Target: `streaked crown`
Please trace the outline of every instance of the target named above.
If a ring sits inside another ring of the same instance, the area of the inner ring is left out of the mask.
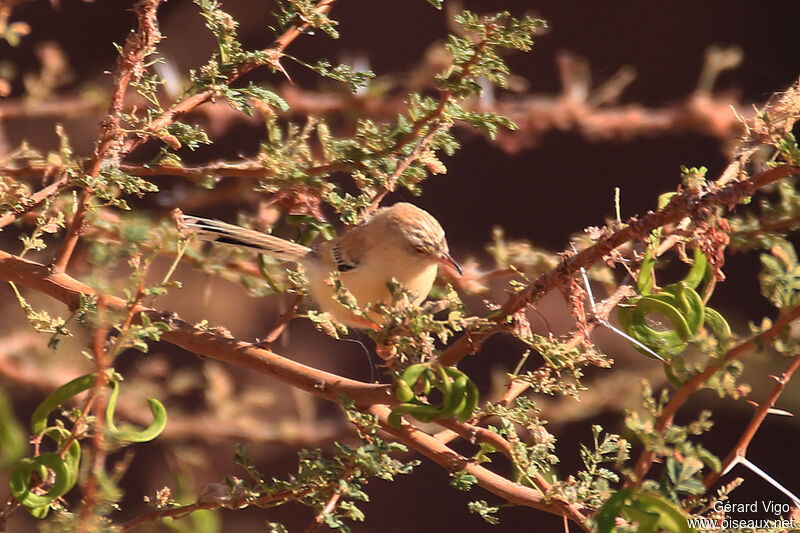
[[[402,202],[380,210],[376,213],[369,223],[385,225],[388,231],[407,241],[412,247],[421,249],[432,255],[438,256],[449,252],[443,229],[437,220],[427,212],[412,204]]]

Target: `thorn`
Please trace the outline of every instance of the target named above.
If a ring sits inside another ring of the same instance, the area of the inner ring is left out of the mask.
[[[738,462],[739,462],[751,470],[791,499],[796,505],[800,507],[800,499],[782,485],[768,474],[743,456],[741,456]]]
[[[271,49],[269,51],[269,60],[273,67],[284,75],[291,85],[295,85],[293,81],[288,73],[280,62],[280,60],[283,54],[279,50]]]
[[[785,416],[792,417],[795,415],[794,414],[788,411],[780,409],[774,408],[770,408],[767,412],[767,414],[772,414],[780,416]]]
[[[724,471],[720,473],[720,477],[725,475],[733,469],[740,461],[742,457],[743,456],[741,456],[737,454],[736,458],[730,463]]]
[[[668,365],[670,363],[657,353],[645,345],[614,326],[607,321],[597,316],[596,306],[587,275],[585,270],[582,266],[580,270],[583,278],[587,293],[587,297],[589,301],[593,316],[593,317],[598,323],[621,336],[635,345],[646,351],[657,359]]]

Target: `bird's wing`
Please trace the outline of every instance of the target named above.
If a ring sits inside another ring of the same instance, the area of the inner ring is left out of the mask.
[[[216,220],[184,215],[183,220],[186,227],[194,231],[201,240],[217,242],[223,244],[249,248],[272,256],[280,260],[297,262],[311,252],[310,248],[269,234]]]
[[[362,230],[362,226],[358,226],[329,241],[325,241],[316,246],[314,251],[329,269],[341,272],[347,272],[360,266],[363,262],[365,252],[367,248],[366,236]]]

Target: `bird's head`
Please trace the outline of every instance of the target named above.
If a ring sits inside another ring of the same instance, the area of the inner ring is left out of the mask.
[[[458,264],[450,255],[444,231],[438,221],[427,212],[409,203],[397,203],[376,213],[370,223],[385,224],[387,238],[395,240],[394,245],[404,252],[423,261],[429,261],[449,266],[461,274],[462,270]]]

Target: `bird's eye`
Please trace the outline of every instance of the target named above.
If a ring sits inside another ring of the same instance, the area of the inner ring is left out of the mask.
[[[414,247],[414,250],[417,255],[426,255],[427,253],[426,249],[421,246],[418,246]]]

